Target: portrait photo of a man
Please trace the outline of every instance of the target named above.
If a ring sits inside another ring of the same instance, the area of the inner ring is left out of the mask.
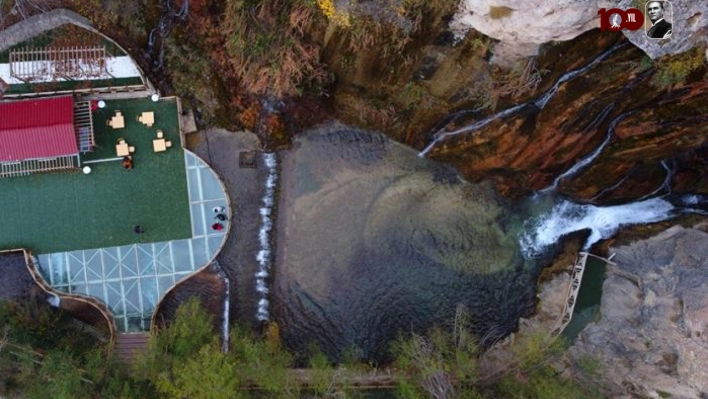
[[[649,1],[646,6],[647,15],[651,25],[646,32],[648,37],[654,39],[662,39],[669,38],[672,33],[672,24],[666,20],[667,10],[668,8],[668,15],[670,15],[671,5],[668,1]]]

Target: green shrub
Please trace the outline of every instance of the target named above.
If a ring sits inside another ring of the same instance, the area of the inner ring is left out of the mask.
[[[658,68],[651,81],[651,85],[660,90],[667,89],[683,84],[688,76],[699,68],[704,66],[705,60],[705,48],[698,47],[681,54],[660,59],[657,63]]]

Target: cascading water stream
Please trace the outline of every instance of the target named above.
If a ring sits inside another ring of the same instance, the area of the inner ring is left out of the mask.
[[[591,233],[584,245],[584,250],[589,250],[591,246],[600,240],[611,237],[620,227],[664,221],[688,212],[706,214],[705,208],[708,200],[705,196],[691,195],[677,197],[663,196],[621,205],[601,207],[587,204],[576,204],[564,199],[557,202],[549,212],[530,219],[526,221],[524,231],[520,236],[519,242],[523,255],[528,259],[535,258],[543,255],[565,235],[573,232],[590,229]]]
[[[600,191],[600,192],[590,199],[590,201],[594,201],[606,194],[611,192],[621,186],[630,176],[630,174],[628,173],[618,181],[618,182],[611,186]]]
[[[225,287],[225,292],[224,309],[222,325],[222,352],[227,353],[229,349],[229,328],[230,306],[230,281],[225,272],[222,277],[224,279]]]
[[[666,170],[666,176],[664,180],[660,186],[655,190],[648,194],[638,199],[641,200],[652,197],[663,190],[666,190],[666,193],[669,194],[671,193],[671,181],[673,177],[673,170],[667,165],[666,161],[662,160],[661,163],[662,167]]]
[[[614,131],[617,124],[632,113],[632,111],[622,114],[613,120],[608,127],[607,134],[601,145],[586,157],[582,159],[565,172],[558,176],[554,181],[552,185],[541,190],[540,193],[545,193],[556,190],[560,182],[566,178],[574,176],[582,170],[597,158],[605,147],[610,141],[614,134]]]
[[[624,44],[620,44],[612,47],[609,49],[602,53],[591,62],[585,66],[579,69],[568,72],[561,76],[550,90],[549,90],[533,102],[539,109],[544,109],[548,102],[559,89],[560,85],[574,78],[579,75],[584,73],[602,61],[616,51],[624,46]]]
[[[418,155],[419,157],[423,157],[439,142],[443,140],[447,137],[453,136],[464,133],[473,131],[481,128],[493,121],[511,114],[527,105],[526,102],[493,115],[480,121],[476,122],[473,124],[451,132],[442,133],[441,130],[434,134],[434,140],[423,150]]]
[[[255,274],[256,280],[256,290],[260,296],[258,303],[256,318],[260,321],[269,321],[269,303],[268,296],[269,290],[267,285],[272,259],[272,253],[270,241],[270,234],[273,227],[272,215],[274,203],[275,190],[277,179],[277,163],[275,153],[264,153],[264,162],[268,170],[268,174],[265,187],[265,192],[260,210],[261,220],[261,227],[259,231],[259,243],[261,248],[256,257],[259,265],[259,271]]]
[[[528,103],[523,103],[507,109],[472,124],[451,132],[443,132],[442,129],[437,131],[433,136],[433,141],[418,154],[419,157],[425,157],[434,147],[434,146],[448,137],[470,132],[480,129],[495,120],[511,115],[527,105],[532,104],[541,109],[543,109],[559,88],[561,84],[571,80],[581,74],[586,72],[625,45],[621,44],[612,47],[601,54],[585,66],[576,70],[571,71],[564,74],[558,79],[552,88],[537,99]]]
[[[157,59],[153,61],[154,66],[162,68],[164,64],[164,56],[165,52],[164,45],[164,39],[168,36],[172,29],[175,18],[183,21],[187,20],[189,12],[189,0],[183,0],[178,11],[173,8],[173,0],[165,0],[163,3],[164,11],[158,23],[158,26],[150,31],[148,35],[148,40],[146,53],[150,57],[153,55],[154,47],[157,42],[160,46],[157,55]]]

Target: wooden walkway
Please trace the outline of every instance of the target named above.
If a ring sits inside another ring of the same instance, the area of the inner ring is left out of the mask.
[[[560,321],[557,327],[553,329],[552,336],[559,336],[569,324],[571,322],[574,309],[582,281],[588,256],[592,256],[601,260],[611,265],[615,265],[610,260],[612,256],[608,259],[585,252],[579,252],[572,269],[571,280],[568,289],[567,298],[565,302]]]
[[[133,364],[139,355],[146,352],[148,347],[149,333],[118,333],[116,341],[113,350],[118,359],[129,365]]]

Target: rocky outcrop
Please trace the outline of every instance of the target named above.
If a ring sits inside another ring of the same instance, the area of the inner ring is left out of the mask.
[[[571,357],[576,361],[588,356],[597,359],[603,387],[611,397],[684,398],[704,397],[708,389],[708,306],[708,269],[708,233],[697,229],[686,229],[677,226],[649,239],[626,246],[612,249],[617,255],[614,260],[621,273],[610,274],[603,285],[600,321],[589,323],[569,351]]]
[[[615,8],[626,9],[639,6],[644,11],[644,3],[631,0],[582,0],[569,2],[565,0],[532,0],[520,2],[516,0],[463,0],[450,25],[458,38],[464,37],[469,31],[473,29],[499,41],[494,50],[493,62],[504,65],[509,65],[523,57],[536,55],[541,45],[549,42],[570,40],[589,30],[600,26],[598,10]],[[654,40],[646,38],[645,29],[634,31],[624,30],[623,32],[630,41],[652,58],[657,58],[665,55],[682,53],[693,47],[708,43],[708,2],[672,2],[673,10],[668,10],[666,19],[672,22],[675,34],[668,40]]]
[[[562,313],[567,298],[568,288],[571,281],[570,273],[563,272],[553,276],[550,280],[540,285],[537,296],[538,306],[534,315],[527,318],[520,318],[518,331],[512,333],[483,353],[478,364],[478,370],[479,380],[483,382],[493,381],[502,376],[519,362],[519,355],[530,340],[538,340],[541,336],[550,343],[551,337],[549,333],[559,326]]]
[[[378,57],[384,45],[376,44],[355,54],[348,52],[354,39],[338,32],[325,47],[325,58],[338,77],[332,101],[339,118],[348,123],[382,131],[393,138],[421,150],[436,142],[424,156],[452,164],[469,180],[494,179],[502,193],[511,196],[520,196],[551,186],[559,176],[606,144],[595,160],[558,182],[558,191],[573,198],[598,204],[612,204],[634,200],[653,193],[670,191],[708,193],[708,118],[708,83],[703,50],[696,48],[679,55],[652,61],[638,41],[631,43],[620,33],[602,32],[596,29],[580,34],[586,27],[583,18],[597,18],[597,8],[618,6],[619,2],[583,2],[583,10],[574,14],[575,28],[561,26],[545,29],[533,43],[580,35],[569,41],[541,45],[537,58],[519,63],[509,70],[500,70],[488,61],[503,48],[473,30],[458,44],[452,44],[442,18],[437,16],[398,53],[401,59],[385,63]],[[683,50],[685,45],[699,42],[703,13],[695,17],[697,33],[674,49],[662,41],[646,44],[661,47],[665,54]],[[470,126],[518,105],[518,109],[477,128],[455,135],[445,135]],[[523,12],[503,9],[494,11],[499,18],[486,20],[488,24],[498,23]],[[591,64],[589,69],[555,85],[562,76]],[[510,23],[505,34],[519,36],[523,28]],[[600,62],[592,64],[600,55],[614,47],[614,51]],[[573,6],[568,5],[554,12],[575,12]],[[541,100],[545,94],[555,90],[546,102]],[[526,3],[523,10],[534,8]]]
[[[426,155],[431,158],[452,163],[469,178],[492,177],[501,183],[502,191],[520,193],[519,187],[539,190],[551,185],[557,177],[591,154],[607,140],[606,145],[594,161],[559,183],[560,191],[575,198],[607,203],[631,200],[654,192],[667,181],[667,173],[685,176],[691,183],[680,183],[684,189],[703,191],[708,188],[704,168],[708,135],[708,85],[705,68],[698,68],[672,89],[659,87],[668,69],[684,67],[681,59],[674,64],[652,66],[651,61],[642,61],[642,51],[633,46],[619,44],[620,48],[589,70],[559,85],[557,91],[543,107],[538,106],[541,93],[513,114],[494,120],[481,128],[445,138]],[[555,68],[565,60],[574,60],[565,66],[565,71],[575,70],[591,63],[593,58],[588,56],[588,48],[619,46],[609,42],[608,35],[598,32],[586,34],[575,40],[574,44],[550,49],[538,60],[540,68]],[[443,131],[453,131],[478,122],[483,117],[472,115],[449,124]],[[544,81],[538,92],[550,90],[563,71],[554,71],[554,77]],[[692,158],[697,162],[682,162]]]
[[[593,28],[599,27],[597,10],[610,4],[607,0],[583,0],[570,2],[562,0],[549,1],[545,0],[532,0],[520,2],[516,0],[463,0],[450,25],[451,29],[459,39],[467,34],[469,30],[473,29],[499,41],[494,50],[493,62],[508,65],[524,57],[536,55],[541,45],[552,41],[563,41],[570,40]]]
[[[673,24],[673,34],[669,39],[657,40],[647,38],[644,28],[634,31],[623,30],[624,35],[635,45],[641,49],[650,57],[654,59],[662,56],[682,53],[694,47],[705,46],[708,42],[708,3],[704,1],[673,1],[668,9],[666,19]],[[618,8],[625,9],[636,6],[637,2],[632,0],[620,0]]]

